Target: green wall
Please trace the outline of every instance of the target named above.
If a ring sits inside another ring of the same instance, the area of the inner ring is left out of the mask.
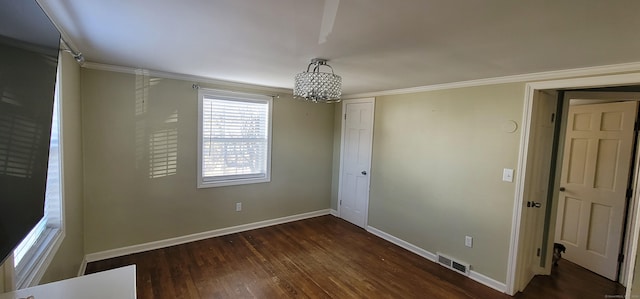
[[[512,119],[520,125],[523,111],[524,84],[502,84],[380,97],[376,99],[369,213],[368,225],[434,253],[439,252],[470,264],[472,270],[504,283],[506,277],[515,190],[515,183],[502,182],[502,168],[517,168],[521,128],[513,133],[506,132],[503,126]],[[466,235],[473,237],[473,248],[464,247]]]
[[[196,189],[197,141],[197,90],[192,89],[193,82],[89,69],[82,69],[82,125],[85,168],[85,249],[87,254],[244,224],[330,208],[331,199],[334,126],[334,107],[330,105],[318,105],[295,100],[288,95],[274,100],[273,111],[273,142],[271,183],[200,189]],[[177,166],[163,176],[151,177],[149,169],[151,157],[150,138],[173,131],[178,137],[173,150],[177,156]],[[243,202],[243,211],[235,212],[235,202]],[[271,92],[256,89],[240,91],[267,94]],[[216,87],[201,83],[201,87]]]

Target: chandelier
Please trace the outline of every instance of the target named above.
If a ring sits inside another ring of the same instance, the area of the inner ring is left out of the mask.
[[[329,64],[328,66],[326,59],[318,58],[314,58],[308,66],[306,71],[298,74],[295,77],[295,82],[293,92],[294,97],[303,99],[317,103],[335,103],[340,102],[342,80],[340,76],[334,74],[333,69]],[[331,69],[331,73],[319,71],[321,66],[325,66]]]

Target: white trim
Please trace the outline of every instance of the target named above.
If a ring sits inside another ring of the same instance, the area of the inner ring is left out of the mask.
[[[367,226],[366,230],[371,233],[385,240],[420,256],[432,262],[437,263],[437,255],[419,247],[371,226]],[[471,270],[469,272],[469,278],[484,285],[500,292],[505,293],[506,289],[506,285],[505,284],[478,272]]]
[[[507,274],[507,294],[511,295],[515,295],[515,279],[518,272],[518,252],[520,245],[520,237],[522,209],[521,209],[524,198],[523,191],[525,180],[525,169],[528,146],[528,136],[530,131],[531,121],[531,107],[536,90],[549,89],[580,88],[588,88],[610,86],[615,86],[632,85],[640,83],[640,73],[631,73],[629,74],[610,75],[600,76],[557,80],[526,83],[526,89],[524,103],[522,127],[523,127],[520,146],[520,151],[518,161],[518,170],[517,174],[519,177],[516,184],[516,197],[514,203],[514,211],[509,252]],[[633,239],[637,240],[638,227],[636,222]],[[632,244],[631,252],[637,252],[637,242]],[[631,290],[631,284],[629,280],[627,283],[627,290]],[[636,169],[636,177],[640,173],[640,169]],[[635,259],[635,254],[633,257],[629,257],[625,260]],[[629,66],[637,64],[626,64]],[[637,222],[636,218],[631,220]],[[632,276],[628,271],[627,275]]]
[[[56,82],[54,96],[54,105],[57,105],[58,117],[57,115],[58,127],[58,152],[59,192],[60,203],[59,204],[59,221],[60,219],[59,227],[55,228],[50,232],[53,236],[47,236],[45,242],[38,248],[34,255],[30,257],[33,261],[23,273],[23,277],[15,277],[16,288],[21,288],[30,287],[39,284],[41,280],[59,249],[66,235],[65,228],[65,197],[64,158],[64,107],[64,94],[62,81],[63,63],[63,52],[59,51],[56,73]],[[43,237],[42,233],[39,238]]]
[[[509,249],[508,264],[506,282],[506,293],[513,296],[517,292],[516,287],[516,278],[517,276],[516,267],[518,259],[518,254],[520,235],[522,227],[522,221],[521,216],[524,197],[524,191],[526,167],[526,161],[528,153],[528,148],[531,123],[531,114],[533,102],[533,98],[535,91],[528,83],[525,89],[525,98],[523,110],[523,116],[521,136],[519,150],[518,165],[516,171],[515,200],[513,209],[511,233],[512,237],[510,241]]]
[[[639,202],[640,192],[637,191],[640,186],[640,169],[638,169],[640,165],[640,156],[636,151],[635,171],[633,185],[632,203],[630,208],[632,211],[631,228],[627,234],[628,247],[625,258],[626,269],[627,273],[625,281],[626,285],[626,294],[625,298],[631,298],[631,291],[634,281],[633,281],[638,250],[638,243],[640,232],[640,223],[637,218],[640,214],[640,206]],[[640,148],[636,150],[640,152]]]
[[[633,191],[627,213],[630,220],[626,228],[627,232],[625,236],[624,244],[626,248],[624,252],[625,257],[621,269],[621,279],[620,283],[627,288],[627,294],[626,298],[630,298],[630,292],[633,280],[635,269],[637,251],[638,247],[637,247],[640,230],[640,224],[638,221],[638,215],[640,215],[640,206],[638,203],[640,192],[637,191],[640,183],[640,169],[640,148],[636,148],[634,166],[634,177],[630,187]],[[638,138],[638,132],[635,132],[636,134],[635,138]],[[625,277],[624,273],[628,273]]]
[[[84,275],[86,271],[87,263],[88,263],[86,258],[84,256],[83,259],[80,265],[77,275],[77,277],[84,276]]]
[[[20,287],[33,286],[39,284],[46,271],[50,265],[58,250],[66,236],[65,202],[64,153],[64,107],[64,97],[62,71],[63,73],[63,52],[60,50],[58,58],[58,65],[56,81],[56,89],[55,93],[58,112],[58,157],[59,161],[58,169],[59,173],[60,219],[59,227],[53,233],[53,240],[47,244],[44,251],[39,254],[42,258],[38,258],[36,263],[33,267],[34,271],[30,271],[24,281],[25,285]]]
[[[436,84],[414,87],[344,95],[342,97],[344,100],[362,98],[406,94],[438,90],[477,86],[512,83],[537,81],[546,80],[554,80],[563,78],[592,76],[616,73],[636,72],[640,71],[640,62],[627,63],[561,70],[506,76]],[[85,62],[81,67],[91,69],[139,75],[141,74],[163,78],[212,84],[217,85],[234,88],[247,89],[258,89],[275,93],[276,94],[292,94],[292,88],[274,87],[239,82],[227,81],[198,76],[121,66],[105,64],[93,62]]]
[[[369,166],[367,180],[367,190],[370,190],[371,176],[371,166],[373,159],[372,155],[373,151],[373,142],[375,119],[375,98],[361,98],[359,99],[350,99],[342,101],[341,107],[342,111],[341,120],[341,134],[340,155],[339,178],[338,190],[337,217],[341,217],[341,211],[342,189],[344,164],[345,136],[346,124],[345,120],[346,114],[346,105],[356,103],[372,103],[372,117],[370,134],[371,140],[369,151]],[[368,227],[368,212],[370,195],[368,192],[367,197],[367,202],[364,214],[364,228]]]
[[[320,216],[329,215],[331,211],[330,209],[325,209],[316,211],[267,220],[235,226],[229,227],[198,233],[172,238],[135,245],[98,252],[87,254],[85,258],[86,262],[90,262],[117,257],[168,247],[206,239],[236,233],[296,221]]]
[[[437,261],[437,255],[421,248],[415,245],[405,241],[392,235],[378,229],[372,226],[367,226],[366,229],[369,232],[377,236],[398,246],[403,248],[424,258],[430,261],[435,262]]]
[[[273,87],[247,83],[220,80],[199,76],[191,75],[168,72],[121,66],[97,63],[93,62],[85,62],[82,66],[83,68],[129,74],[150,76],[162,78],[194,82],[216,85],[218,86],[239,89],[245,89],[260,90],[273,93],[275,94],[273,96],[281,94],[292,95],[292,89],[286,88]]]
[[[408,88],[381,91],[365,93],[353,94],[343,96],[343,99],[386,96],[415,93],[429,91],[467,87],[500,84],[546,80],[551,80],[563,78],[602,75],[615,73],[634,72],[640,71],[640,62],[629,63],[599,66],[534,73],[533,73],[481,79],[455,82],[430,85]]]
[[[273,129],[273,97],[263,95],[247,93],[243,93],[213,89],[201,88],[198,91],[198,125],[197,178],[197,188],[208,188],[259,183],[267,183],[271,181],[271,172]],[[266,104],[267,108],[267,116],[266,120],[267,124],[266,130],[267,135],[266,156],[266,170],[264,175],[257,174],[256,176],[247,176],[231,179],[228,177],[211,177],[207,178],[203,177],[203,132],[204,112],[203,108],[205,97],[209,97],[213,100],[218,100],[259,103],[260,105]]]
[[[344,145],[345,133],[344,135],[345,127],[346,110],[345,112],[346,105],[344,100],[341,103],[341,111],[340,120],[341,128],[340,135],[341,133],[340,146],[339,163],[338,184],[337,213],[336,217],[342,218],[341,216],[341,212],[342,186],[343,174],[342,176],[344,161]]]
[[[330,215],[334,216],[335,217],[339,217],[339,214],[337,210],[333,209],[330,210]]]
[[[612,86],[620,86],[636,84],[640,83],[640,73],[632,73],[628,74],[608,75],[603,76],[567,79],[548,81],[526,83],[536,90],[543,89],[553,89],[576,88],[590,88]]]
[[[505,283],[503,283],[492,278],[482,274],[473,270],[470,270],[469,274],[469,278],[484,285],[500,292],[505,293],[506,291],[506,287]]]
[[[54,257],[57,252],[63,241],[65,236],[65,232],[61,229],[57,229],[57,232],[54,232],[55,235],[53,241],[49,243],[49,246],[46,246],[45,249],[39,256],[45,258],[37,258],[36,263],[33,267],[33,271],[29,271],[24,279],[20,279],[21,283],[16,278],[19,290],[20,289],[34,286],[39,284]]]

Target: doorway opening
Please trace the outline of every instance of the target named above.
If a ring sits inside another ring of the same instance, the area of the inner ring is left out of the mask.
[[[532,170],[536,164],[550,165],[554,155],[544,155],[536,154],[536,132],[541,130],[536,125],[536,118],[540,103],[543,103],[545,98],[558,102],[558,95],[568,91],[585,93],[610,92],[640,92],[640,74],[617,75],[539,82],[527,84],[520,159],[517,175],[518,179],[516,187],[516,202],[514,208],[514,221],[507,279],[507,293],[513,295],[524,288],[535,275],[549,275],[551,271],[553,248],[556,235],[555,231],[558,202],[551,197],[550,208],[546,205],[547,198],[542,199],[541,205],[531,204],[539,202],[531,196],[536,193],[559,194],[560,180],[559,166],[546,168],[547,172]],[[627,284],[627,292],[629,292],[637,248],[638,230],[636,219],[638,214],[637,193],[634,187],[628,211],[629,219],[624,231],[627,231],[625,246],[621,247],[627,254],[625,260],[618,276],[623,283]],[[637,186],[638,167],[626,177],[633,176],[630,186]],[[544,206],[548,209],[530,209],[526,206]],[[536,190],[536,184],[545,188],[547,192]],[[550,210],[551,213],[532,212],[535,210]],[[561,108],[568,112],[568,100]],[[601,209],[595,214],[604,215]],[[537,163],[533,163],[533,158],[538,159]],[[560,148],[553,149],[561,153]],[[637,159],[631,163],[637,164]],[[564,132],[559,130],[553,132]]]
[[[619,276],[624,270],[625,245],[629,243],[625,238],[629,222],[629,205],[631,200],[635,152],[637,139],[637,107],[640,93],[626,92],[617,92],[582,91],[578,92],[566,92],[564,99],[568,104],[568,111],[564,113],[563,129],[558,135],[562,140],[562,152],[558,152],[558,171],[560,178],[550,197],[545,222],[555,224],[555,231],[547,232],[554,235],[553,242],[565,250],[564,258],[607,279],[625,284],[625,278]],[[550,221],[555,213],[555,223]],[[540,266],[546,266],[543,258]]]

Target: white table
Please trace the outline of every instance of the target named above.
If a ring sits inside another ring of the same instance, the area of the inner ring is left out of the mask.
[[[13,299],[26,298],[32,295],[34,299],[102,299],[136,299],[136,270],[135,265],[125,267],[87,275],[24,289],[8,293],[0,294],[0,299]]]

